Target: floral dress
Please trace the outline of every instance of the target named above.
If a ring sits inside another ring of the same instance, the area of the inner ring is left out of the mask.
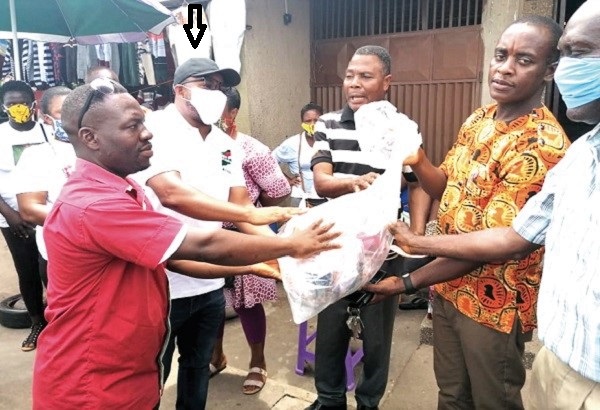
[[[236,142],[243,148],[244,156],[242,166],[248,192],[251,200],[256,206],[260,206],[258,199],[262,191],[270,197],[275,198],[288,195],[291,190],[289,183],[267,146],[251,136],[238,132]],[[227,306],[249,308],[268,300],[276,300],[277,296],[275,280],[262,278],[254,275],[244,275],[234,277],[233,288],[226,288],[224,292]],[[233,224],[225,223],[224,228],[232,228]]]

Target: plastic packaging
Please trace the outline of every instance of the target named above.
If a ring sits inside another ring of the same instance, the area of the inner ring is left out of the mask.
[[[331,304],[364,286],[375,274],[383,263],[388,254],[393,237],[387,230],[387,225],[396,220],[399,204],[402,163],[405,158],[416,151],[422,142],[415,123],[396,111],[390,103],[384,101],[365,105],[355,113],[356,128],[364,139],[358,139],[362,150],[368,155],[376,155],[381,158],[382,164],[389,164],[385,172],[376,179],[370,187],[362,191],[338,197],[319,206],[310,208],[306,214],[295,216],[281,228],[279,235],[288,236],[297,228],[304,228],[319,219],[335,222],[334,230],[343,232],[336,242],[343,246],[339,249],[327,251],[308,259],[280,258],[279,262],[284,285],[292,311],[293,320],[299,324],[314,316]]]

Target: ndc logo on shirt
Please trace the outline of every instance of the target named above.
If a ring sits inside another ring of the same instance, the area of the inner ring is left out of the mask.
[[[201,5],[197,4],[193,5],[188,5],[188,23],[182,25],[190,43],[195,50],[199,45],[207,29],[207,24],[199,24],[197,28],[198,32],[196,36],[194,36],[192,31],[194,28],[194,10],[196,10],[196,16],[202,16],[201,9],[202,11]],[[201,21],[201,17],[199,20]]]
[[[227,150],[223,152],[222,153],[222,162],[221,162],[223,170],[229,173],[230,173],[230,170],[228,168],[228,167],[232,162],[231,154],[232,156],[231,150]]]

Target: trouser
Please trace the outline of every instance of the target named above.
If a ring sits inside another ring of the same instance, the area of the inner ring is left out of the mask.
[[[200,410],[205,408],[208,390],[209,372],[209,365],[219,327],[224,317],[225,301],[222,289],[217,290],[200,295],[172,300],[170,316],[171,333],[163,359],[163,363],[165,371],[164,380],[166,380],[170,372],[171,364],[176,342],[180,354],[177,384],[177,394],[176,409]]]
[[[520,323],[517,318],[510,333],[506,334],[482,325],[462,314],[449,302],[437,294],[434,299],[433,313],[434,369],[439,390],[438,397],[438,409],[523,409],[521,390],[525,381],[525,369],[523,364],[524,342],[531,340],[531,332],[522,333]]]
[[[600,383],[594,381],[584,377],[558,358],[552,351],[543,346],[540,351],[536,354],[531,375],[530,396],[530,408],[534,410],[545,410],[550,409],[563,410],[588,409],[600,409]]]
[[[350,303],[347,299],[343,299],[326,308],[318,316],[315,352],[315,383],[319,402],[326,406],[337,406],[346,404],[346,382],[345,359],[351,335],[350,331],[346,324],[348,316],[347,309]],[[363,367],[355,393],[358,404],[371,407],[378,406],[379,402],[385,391],[388,378],[390,354],[395,314],[397,310],[398,296],[393,296],[385,299],[379,303],[362,307],[360,316],[364,325],[362,335],[364,356],[362,360]],[[386,270],[386,264],[381,268]]]
[[[28,312],[34,322],[43,320],[43,289],[38,258],[38,250],[35,237],[35,231],[31,230],[28,238],[23,238],[15,236],[9,228],[0,228],[12,257],[13,261],[18,277],[19,289]]]

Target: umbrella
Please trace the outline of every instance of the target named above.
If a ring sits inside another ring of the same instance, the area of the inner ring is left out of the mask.
[[[143,40],[146,32],[160,33],[164,27],[174,21],[171,12],[157,0],[0,0],[0,38],[12,38],[16,45],[17,38],[49,42],[57,42],[85,44],[97,44],[115,42],[131,42]],[[20,74],[17,58],[15,58],[16,70]]]

